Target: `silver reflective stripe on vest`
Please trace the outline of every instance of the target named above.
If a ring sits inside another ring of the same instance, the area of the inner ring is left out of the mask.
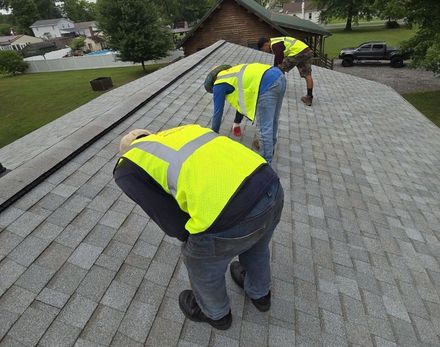
[[[285,39],[284,37],[284,41],[290,44],[292,45],[290,46],[294,46],[294,44],[299,40],[295,39],[291,39],[286,37]]]
[[[217,81],[224,79],[233,77],[237,77],[238,83],[239,101],[239,105],[241,109],[241,113],[247,117],[249,118],[244,100],[244,87],[243,89],[244,78],[243,78],[245,70],[248,65],[249,64],[244,64],[241,68],[239,72],[235,73],[232,73],[220,76],[217,79]]]
[[[297,39],[293,39],[286,37],[284,37],[282,41],[275,42],[277,43],[282,42],[289,43],[291,46],[290,45],[289,50],[293,47],[298,40]],[[271,45],[275,44],[271,42]]]
[[[198,149],[218,136],[215,132],[208,132],[189,142],[183,146],[180,150],[176,150],[157,142],[147,141],[134,144],[129,149],[137,148],[153,155],[164,161],[169,163],[167,174],[167,181],[168,187],[172,195],[176,198],[177,187],[177,183],[183,163]]]

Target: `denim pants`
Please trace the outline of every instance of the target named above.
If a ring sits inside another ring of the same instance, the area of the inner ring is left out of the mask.
[[[257,299],[265,295],[269,292],[271,284],[270,257],[269,242],[275,228],[279,222],[284,201],[284,192],[278,180],[268,188],[264,195],[247,216],[237,225],[221,232],[191,235],[182,246],[182,251],[184,262],[187,268],[191,286],[198,304],[204,314],[211,319],[217,320],[228,314],[230,307],[226,290],[225,277],[228,265],[235,256],[239,255],[239,261],[246,271],[244,287],[246,293],[250,298]]]
[[[256,116],[259,135],[261,142],[261,148],[260,153],[267,161],[271,165],[277,139],[278,126],[281,108],[286,88],[286,79],[283,73],[269,88],[269,89],[259,96],[256,111]]]

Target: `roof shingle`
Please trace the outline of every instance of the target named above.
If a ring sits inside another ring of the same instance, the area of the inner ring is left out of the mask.
[[[208,326],[185,321],[176,306],[179,292],[189,286],[188,277],[180,256],[179,242],[164,235],[153,222],[119,190],[112,179],[112,168],[118,157],[118,143],[121,135],[131,129],[141,127],[155,131],[190,123],[211,126],[212,96],[203,90],[203,81],[210,68],[221,63],[272,62],[271,55],[233,44],[219,43],[122,87],[105,94],[55,122],[0,150],[0,160],[5,157],[17,168],[0,179],[0,186],[20,183],[18,179],[4,180],[25,165],[27,160],[7,152],[27,151],[42,143],[29,157],[42,155],[56,144],[76,147],[88,140],[92,143],[81,153],[0,214],[0,341],[7,343],[17,339],[32,346],[38,343],[69,344],[151,343],[208,345],[212,343],[292,345],[296,340],[315,345],[334,343],[338,345],[374,345],[373,340],[400,346],[411,331],[411,345],[439,345],[437,307],[440,300],[440,189],[439,164],[440,130],[388,86],[314,66],[315,96],[313,107],[306,107],[299,100],[306,87],[296,70],[287,74],[287,92],[282,107],[274,166],[283,184],[285,201],[281,220],[272,240],[273,301],[271,311],[260,314],[227,275],[227,289],[231,297],[234,325],[226,336]],[[28,257],[22,265],[14,261],[37,237],[39,246],[29,255],[36,259],[30,266]],[[220,132],[228,137],[235,112],[227,106]],[[250,147],[256,127],[246,120],[243,124],[244,136],[239,141]],[[49,204],[45,196],[60,195],[54,204]],[[45,277],[36,281],[35,270],[41,270]],[[109,214],[117,214],[117,221],[109,223]],[[52,232],[41,232],[52,222]],[[92,141],[108,128],[97,142]],[[95,110],[84,116],[84,109]],[[43,321],[32,325],[40,316]]]

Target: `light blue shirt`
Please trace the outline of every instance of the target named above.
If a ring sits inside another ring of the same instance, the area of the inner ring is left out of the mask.
[[[214,111],[212,123],[212,130],[218,133],[220,128],[222,118],[227,94],[231,94],[235,89],[234,87],[226,83],[221,83],[213,86],[213,91],[214,107]],[[259,95],[260,95],[267,91],[272,85],[283,73],[278,67],[272,67],[263,74],[259,90]]]

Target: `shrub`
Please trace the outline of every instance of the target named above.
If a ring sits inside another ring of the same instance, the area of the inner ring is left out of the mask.
[[[7,50],[5,51],[0,51],[0,72],[10,74],[14,74],[20,72],[24,72],[28,66],[27,62],[23,61],[23,57],[15,51],[11,50]]]
[[[6,23],[0,23],[0,35],[2,36],[6,36],[10,35],[11,29],[11,25]]]
[[[69,46],[72,50],[80,50],[84,47],[85,43],[85,37],[75,37],[71,42]]]
[[[390,29],[399,28],[400,26],[400,25],[397,21],[393,20],[391,20],[386,22],[386,28]]]

